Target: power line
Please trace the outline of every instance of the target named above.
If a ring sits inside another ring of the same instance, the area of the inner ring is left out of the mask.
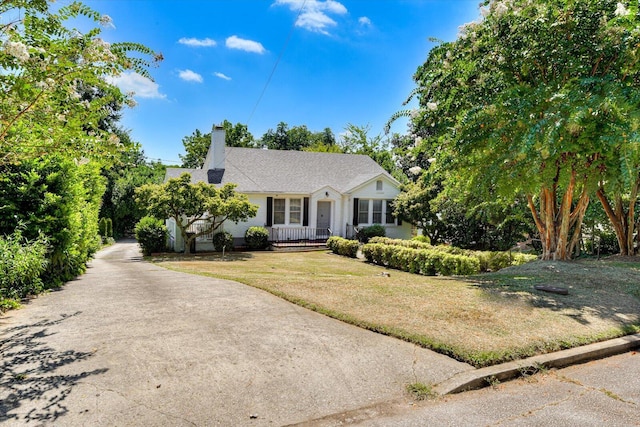
[[[267,80],[257,101],[252,110],[246,123],[247,127],[251,120],[266,91],[266,90],[270,83],[278,65],[288,45],[294,31],[296,23],[302,12],[307,1],[308,0],[304,0],[301,5],[291,27],[288,35],[278,57],[270,74]]]

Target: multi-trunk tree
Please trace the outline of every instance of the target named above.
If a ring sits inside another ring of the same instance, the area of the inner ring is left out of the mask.
[[[542,241],[544,259],[569,259],[578,243],[582,220],[591,197],[596,193],[614,223],[623,254],[633,254],[633,232],[637,227],[634,210],[638,191],[638,154],[640,113],[640,21],[637,2],[606,0],[507,0],[483,2],[482,19],[461,27],[457,40],[436,46],[415,75],[420,109],[412,113],[412,125],[415,135],[435,160],[431,166],[445,177],[445,187],[452,191],[474,192],[490,199],[499,194],[504,197],[525,196]]]
[[[235,184],[226,184],[219,188],[214,185],[202,182],[192,183],[190,174],[184,173],[178,178],[170,179],[163,184],[146,184],[136,190],[137,202],[146,209],[149,214],[159,219],[172,218],[180,230],[185,246],[185,253],[190,253],[191,242],[200,236],[212,233],[220,228],[225,221],[238,222],[243,221],[256,216],[258,207],[248,201],[247,195],[235,192]],[[190,226],[204,219],[206,227],[201,227],[197,233],[189,233]]]

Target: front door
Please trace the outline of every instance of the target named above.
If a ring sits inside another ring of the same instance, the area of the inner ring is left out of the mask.
[[[326,229],[330,228],[331,224],[331,202],[327,201],[317,201],[317,223],[316,227],[319,229]]]

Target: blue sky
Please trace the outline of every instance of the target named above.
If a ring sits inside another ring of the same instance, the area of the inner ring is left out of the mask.
[[[129,74],[121,77],[117,85],[126,90],[135,90],[137,106],[124,112],[122,124],[142,146],[147,157],[169,164],[179,162],[179,154],[184,154],[182,139],[197,129],[207,133],[214,124],[227,120],[246,124],[256,139],[282,121],[290,127],[304,125],[314,132],[330,127],[338,139],[347,124],[371,127],[369,137],[381,134],[385,123],[393,113],[403,108],[402,104],[414,86],[412,76],[434,45],[427,39],[433,37],[447,41],[456,39],[459,26],[478,18],[478,0],[200,0],[90,0],[85,3],[113,19],[113,27],[103,29],[102,37],[108,42],[125,41],[139,42],[163,54],[164,61],[151,70],[154,83]],[[404,134],[406,125],[399,122],[392,130]]]

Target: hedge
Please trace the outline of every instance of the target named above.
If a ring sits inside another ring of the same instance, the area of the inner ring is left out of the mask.
[[[416,249],[394,245],[389,245],[381,243],[369,243],[362,247],[363,254],[368,261],[383,266],[416,274],[429,275],[434,275],[438,274],[447,276],[452,275],[466,275],[475,274],[480,271],[480,263],[478,259],[473,257],[463,255],[449,254],[437,249]]]
[[[434,246],[417,240],[408,240],[394,239],[382,237],[374,237],[369,241],[372,243],[394,246],[419,250],[421,249],[440,252],[452,255],[458,255],[475,258],[479,261],[480,271],[485,272],[490,271],[494,272],[506,267],[523,264],[537,259],[537,255],[518,253],[491,251],[476,251],[463,249],[451,246],[443,245]]]
[[[327,241],[327,247],[334,253],[340,255],[347,256],[352,258],[356,258],[358,250],[360,245],[358,241],[346,239],[338,236],[331,236]]]

